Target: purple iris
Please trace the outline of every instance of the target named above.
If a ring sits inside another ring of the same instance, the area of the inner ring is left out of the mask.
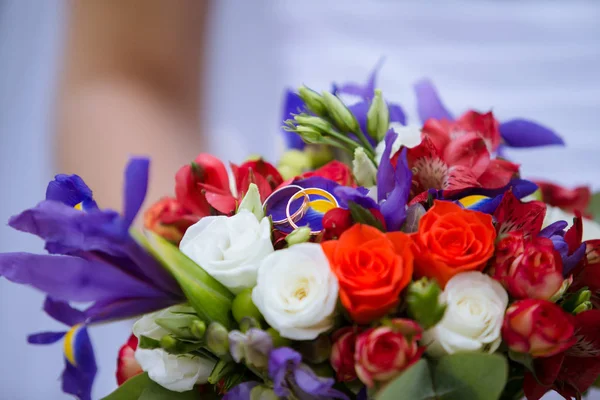
[[[59,175],[48,187],[46,200],[10,219],[9,225],[18,230],[34,234],[45,240],[47,251],[52,255],[41,255],[25,253],[0,253],[0,275],[13,282],[31,286],[48,294],[44,309],[51,317],[69,326],[77,328],[73,335],[80,339],[73,341],[74,353],[84,355],[85,363],[71,363],[67,357],[66,367],[63,373],[63,390],[84,399],[89,398],[95,370],[95,364],[85,326],[97,322],[127,318],[164,308],[182,301],[184,297],[177,283],[150,254],[145,251],[129,234],[129,229],[143,202],[147,188],[149,161],[145,159],[131,159],[125,172],[125,197],[124,212],[122,216],[115,211],[98,209],[91,196],[91,191],[78,176]],[[38,344],[49,344],[61,339],[61,333],[47,332],[30,336],[30,342]],[[70,307],[69,302],[93,303],[83,311]],[[72,207],[81,203],[83,211]]]
[[[377,174],[378,201],[380,205],[380,210],[385,220],[388,231],[396,231],[400,230],[406,218],[406,207],[412,182],[412,173],[408,165],[406,148],[403,149],[398,158],[396,167],[393,166],[390,157],[393,144],[398,135],[391,129],[386,135],[385,140],[386,145]]]
[[[272,351],[270,355],[268,368],[270,376],[273,380],[275,395],[285,398],[292,392],[297,399],[348,399],[348,397],[343,393],[332,388],[336,380],[329,378],[318,377],[307,365],[302,363],[302,358],[300,354],[290,348],[282,347]]]
[[[567,228],[568,224],[566,221],[557,221],[542,230],[539,234],[539,236],[549,238],[553,243],[555,250],[560,254],[563,264],[563,275],[565,278],[569,276],[585,255],[586,249],[586,244],[582,243],[573,250],[570,247],[564,237],[566,233],[565,229]]]
[[[355,116],[363,132],[367,132],[366,123],[367,125],[367,114],[374,96],[374,92],[376,88],[376,82],[377,74],[383,63],[381,59],[374,68],[365,84],[352,83],[352,82],[339,85],[334,85],[333,94],[346,94],[356,96],[360,98],[359,102],[348,107]],[[390,123],[395,122],[406,125],[406,116],[401,106],[394,103],[388,103],[389,116]],[[374,139],[367,135],[368,140],[375,146],[377,144]]]
[[[564,145],[564,140],[553,131],[541,125],[529,120],[519,118],[500,123],[499,129],[503,140],[502,146],[517,148],[537,147],[551,145]],[[442,102],[433,83],[428,80],[421,80],[415,84],[414,88],[416,93],[418,114],[424,124],[428,119],[447,120],[453,121],[454,117],[446,108]],[[498,150],[501,152],[502,147]]]

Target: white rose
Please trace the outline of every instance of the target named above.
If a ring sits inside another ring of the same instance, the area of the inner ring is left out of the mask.
[[[311,340],[333,327],[338,291],[338,281],[331,271],[328,260],[320,245],[315,243],[302,243],[273,253],[263,260],[258,273],[258,280],[252,294],[252,300],[264,317],[266,321],[284,337],[294,340]]]
[[[421,130],[419,126],[410,125],[408,126],[404,126],[398,123],[391,123],[390,126],[398,136],[392,145],[390,156],[391,157],[399,151],[401,146],[404,146],[408,148],[413,148],[417,146],[421,143]],[[375,159],[378,164],[381,162],[386,146],[384,141],[380,141],[375,150],[376,154]]]
[[[501,328],[508,303],[508,296],[501,284],[481,272],[474,271],[457,274],[449,280],[441,296],[440,300],[448,305],[443,318],[438,324],[424,333],[423,342],[427,347],[427,352],[433,357],[439,357],[460,351],[483,352],[492,353],[498,348],[501,342]]]
[[[547,205],[545,218],[543,225],[545,227],[555,222],[560,220],[565,221],[569,223],[569,228],[573,223],[573,219],[575,215],[565,211],[560,208]],[[600,239],[600,224],[594,221],[584,218],[583,221],[583,241],[595,239]]]
[[[264,218],[259,222],[251,212],[244,210],[231,217],[221,216],[213,216],[203,218],[187,230],[180,244],[180,250],[213,277],[236,294],[247,288],[252,288],[256,283],[257,273],[260,262],[274,250],[271,240],[271,228],[269,218]]]
[[[142,349],[138,347],[134,354],[143,371],[147,372],[150,379],[162,386],[172,391],[181,392],[192,390],[195,384],[202,384],[206,383],[216,363],[214,360],[188,355],[178,355],[170,354],[162,349]],[[157,340],[169,333],[154,322],[156,318],[165,317],[172,311],[176,311],[177,306],[146,315],[136,322],[133,327],[133,333],[139,339],[141,335]]]

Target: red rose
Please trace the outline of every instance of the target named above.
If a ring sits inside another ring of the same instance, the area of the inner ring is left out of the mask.
[[[355,366],[357,375],[362,382],[369,387],[373,387],[376,382],[386,383],[419,360],[425,349],[417,344],[423,334],[419,325],[415,321],[404,319],[396,319],[391,321],[391,326],[386,326],[370,329],[359,335],[356,342],[355,357]]]
[[[357,378],[354,359],[355,355],[355,346],[357,337],[353,327],[347,327],[341,329],[334,333],[333,338],[334,343],[331,351],[330,362],[336,373],[337,380],[340,382],[349,382],[354,380]]]
[[[567,350],[576,342],[573,316],[565,312],[557,305],[545,300],[527,299],[516,302],[507,309],[502,329],[503,339],[511,350],[521,353],[528,353],[534,357],[549,357]]]
[[[178,202],[197,216],[200,217],[211,215],[211,207],[225,214],[229,214],[235,210],[235,200],[231,194],[229,186],[229,179],[226,168],[222,162],[212,155],[203,153],[197,156],[194,162],[188,165],[183,166],[176,174],[176,184],[175,191]]]
[[[188,210],[183,207],[177,200],[173,198],[165,197],[160,200],[150,207],[144,214],[144,224],[145,228],[156,233],[166,239],[174,243],[178,244],[183,236],[188,227],[198,221],[199,217],[194,215]]]
[[[561,256],[555,249],[553,243],[550,239],[542,237],[533,237],[526,240],[521,232],[511,232],[500,239],[496,246],[496,256],[493,263],[494,278],[503,284],[509,293],[517,299],[531,298],[548,300],[559,291],[564,279],[562,273],[563,266]]]
[[[343,186],[357,187],[356,186],[351,169],[345,164],[339,161],[335,160],[328,163],[322,167],[314,171],[304,173],[301,177],[306,178],[317,176],[325,178],[333,181]]]
[[[136,336],[132,334],[125,345],[120,348],[118,355],[116,377],[119,386],[129,379],[143,372],[135,357],[135,351],[138,345],[138,340]]]

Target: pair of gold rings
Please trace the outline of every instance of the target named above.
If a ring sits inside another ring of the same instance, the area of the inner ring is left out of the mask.
[[[306,188],[296,185],[288,185],[273,192],[264,202],[263,206],[267,214],[269,214],[269,207],[286,199],[287,197],[287,202],[285,208],[285,218],[279,219],[273,219],[273,225],[283,230],[287,227],[291,227],[291,230],[299,228],[297,224],[306,214],[309,208],[324,214],[326,212],[331,209],[339,206],[336,198],[330,193],[323,189],[317,188]],[[303,200],[298,209],[292,212],[294,203],[301,199]],[[321,232],[320,228],[319,230],[311,230],[311,234],[315,235]]]

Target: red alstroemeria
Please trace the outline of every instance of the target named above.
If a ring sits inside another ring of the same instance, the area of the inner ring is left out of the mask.
[[[183,166],[176,174],[176,188],[175,186],[176,197],[179,203],[198,217],[204,217],[212,214],[211,206],[221,212],[226,214],[232,207],[232,201],[235,209],[235,202],[231,194],[229,187],[229,178],[224,164],[217,158],[209,154],[202,153],[198,155],[191,164]],[[232,199],[225,204],[219,203],[215,203],[215,199],[207,196],[209,192],[215,193]]]
[[[144,214],[144,227],[156,233],[166,239],[174,243],[178,244],[183,236],[187,228],[199,220],[199,216],[195,215],[190,211],[184,208],[176,199],[168,197],[164,197],[150,207]]]
[[[264,201],[273,190],[282,183],[283,179],[275,167],[261,159],[246,162],[239,166],[231,163],[237,197],[232,192],[228,175],[224,164],[216,158],[207,154],[200,154],[194,162],[181,168],[176,175],[176,192],[177,200],[186,208],[192,211],[194,215],[201,217],[217,213],[220,214],[231,215],[248,190],[249,185],[253,183],[257,185],[262,200]]]
[[[408,158],[413,174],[413,197],[429,189],[459,190],[471,187],[498,188],[506,185],[518,172],[519,166],[505,160],[492,158],[493,152],[498,148],[501,139],[498,129],[498,123],[491,113],[481,114],[473,111],[469,111],[456,121],[440,120],[428,120],[424,125],[422,131],[422,141],[420,145],[408,150]]]
[[[121,348],[118,354],[116,377],[119,386],[129,379],[143,372],[141,367],[135,358],[135,351],[138,345],[138,340],[136,336],[132,334],[126,343]]]
[[[542,227],[546,211],[546,205],[539,201],[523,202],[516,197],[510,189],[504,195],[494,214],[494,218],[496,221],[496,227],[499,237],[504,234],[516,231],[523,235],[525,238],[537,236],[540,232]]]
[[[578,211],[583,212],[587,209],[592,195],[589,187],[585,186],[581,186],[571,189],[566,188],[550,182],[542,181],[533,181],[539,186],[542,196],[542,200],[546,203],[552,206],[558,207],[567,211],[572,212]]]
[[[524,387],[525,394],[528,400],[538,400],[546,393],[551,390],[555,390],[566,398],[581,398],[581,394],[588,390],[600,374],[600,329],[600,310],[591,310],[579,314],[574,317],[575,322],[576,342],[571,348],[564,352],[549,358],[541,358],[534,360],[535,376],[527,371],[525,376]]]
[[[343,186],[356,187],[356,183],[353,176],[351,169],[345,164],[339,161],[335,160],[328,163],[322,167],[314,171],[304,173],[301,177],[306,178],[317,176],[325,178],[333,181]]]
[[[600,239],[585,242],[586,248],[586,255],[574,271],[574,281],[568,291],[572,292],[576,291],[586,286],[591,292],[591,301],[596,309],[600,309]]]

